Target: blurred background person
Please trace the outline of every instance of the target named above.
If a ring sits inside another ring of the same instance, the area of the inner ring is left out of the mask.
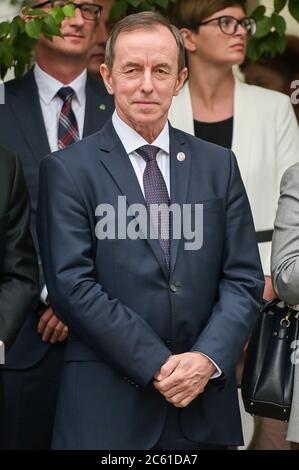
[[[241,64],[245,58],[248,37],[254,35],[256,27],[254,19],[247,17],[243,0],[178,0],[171,11],[172,22],[180,28],[184,37],[189,73],[189,77],[179,95],[174,98],[169,115],[172,125],[203,139],[232,149],[236,155],[242,177],[251,205],[265,278],[264,299],[270,299],[276,296],[271,283],[270,268],[271,241],[281,178],[286,169],[299,160],[299,135],[297,121],[289,98],[280,93],[245,84],[234,77],[232,67]],[[288,448],[285,439],[285,426],[281,429],[284,423],[271,421],[271,432],[278,428],[279,440],[275,432],[276,445],[272,438],[258,444],[259,448]]]
[[[277,293],[280,298],[289,304],[294,305],[299,304],[299,184],[299,164],[295,164],[285,172],[282,179],[281,186],[281,191],[275,223],[272,247],[272,272],[273,284]],[[299,449],[299,364],[297,363],[295,370],[295,374],[293,396],[291,411],[288,429],[287,439],[293,442],[293,447]],[[299,344],[295,345],[293,360],[299,361]]]
[[[16,152],[20,157],[30,195],[32,211],[32,233],[38,250],[35,226],[35,219],[39,181],[39,165],[45,156],[99,130],[111,115],[114,108],[114,101],[107,92],[102,82],[93,80],[87,73],[88,52],[93,42],[97,23],[101,13],[101,6],[99,0],[88,0],[88,9],[84,0],[75,0],[75,16],[63,19],[61,30],[64,37],[55,37],[50,41],[41,34],[37,41],[35,49],[35,65],[29,72],[19,79],[5,82],[5,102],[0,109],[0,143]],[[48,301],[47,291],[43,278],[41,268],[40,302],[36,309],[31,312],[7,356],[3,373],[6,397],[6,406],[8,421],[8,449],[50,449],[54,418],[61,371],[68,332],[68,327],[59,320]],[[72,2],[60,0],[35,0],[33,6],[49,11],[51,7],[60,6]]]
[[[32,308],[34,302],[38,301],[38,268],[35,250],[30,232],[30,211],[28,194],[21,165],[15,155],[0,147],[0,154],[0,283],[0,340],[4,345],[6,353],[15,339],[27,315]],[[0,372],[0,449],[6,447],[7,430],[4,418],[4,398],[1,369]],[[1,362],[5,358],[3,344],[1,344]]]
[[[262,58],[255,62],[251,62],[247,59],[240,67],[241,71],[243,72],[246,83],[259,86],[284,93],[290,96],[293,94],[294,90],[291,86],[292,82],[299,79],[299,37],[292,35],[286,35],[286,48],[282,55],[277,55],[273,58]],[[294,110],[299,123],[299,104],[293,103]]]
[[[90,49],[89,53],[88,66],[87,66],[89,74],[96,80],[101,79],[101,75],[99,69],[100,65],[104,63],[105,57],[105,49],[107,40],[113,25],[112,24],[109,15],[111,8],[115,1],[116,0],[99,0],[102,7],[101,15],[97,23],[95,35],[95,41]]]

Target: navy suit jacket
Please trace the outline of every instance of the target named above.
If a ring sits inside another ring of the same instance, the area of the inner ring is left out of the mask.
[[[0,144],[1,144],[17,153],[21,160],[30,196],[32,209],[31,228],[36,247],[38,251],[35,223],[38,193],[38,181],[39,165],[43,158],[51,152],[48,141],[38,94],[38,89],[32,68],[24,77],[10,81],[5,84],[5,104],[1,105],[0,122]],[[40,361],[50,345],[42,341],[36,330],[37,320],[36,312],[32,312],[25,323],[21,332],[7,356],[6,368],[21,369],[30,367]],[[87,136],[99,130],[111,115],[114,108],[113,98],[107,93],[103,84],[88,77],[86,85],[86,106],[83,136]],[[43,282],[42,269],[39,276]]]
[[[32,238],[29,230],[30,216],[29,198],[20,162],[15,155],[8,152],[1,147],[0,152],[0,340],[4,342],[6,350],[15,338],[38,296],[38,266]],[[1,368],[0,364],[0,449],[2,449],[7,433],[4,424],[4,405]]]
[[[118,196],[126,195],[128,204],[145,202],[132,166],[110,120],[101,131],[44,160],[41,165],[41,187],[38,212],[38,232],[45,275],[51,301],[56,312],[70,327],[71,335],[67,348],[54,434],[53,448],[72,449],[147,449],[156,444],[164,424],[167,402],[152,385],[152,377],[170,355],[190,351],[200,351],[214,360],[222,369],[226,379],[217,387],[210,381],[204,393],[200,395],[186,408],[180,411],[181,428],[186,437],[197,442],[220,444],[240,444],[242,437],[234,369],[258,313],[263,291],[263,278],[249,204],[234,155],[231,151],[200,140],[170,127],[170,203],[185,204],[203,203],[203,247],[196,251],[184,250],[184,240],[171,240],[171,269],[169,274],[158,240],[98,239],[95,233],[97,218],[94,212],[99,203],[108,203],[117,208]],[[177,160],[178,152],[185,152],[185,161]]]

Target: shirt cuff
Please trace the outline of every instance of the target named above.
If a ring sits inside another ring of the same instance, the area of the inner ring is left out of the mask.
[[[200,353],[204,356],[209,359],[216,368],[217,369],[215,373],[210,377],[210,380],[213,379],[220,377],[222,374],[222,370],[220,368],[210,357],[203,353]]]
[[[43,304],[47,306],[49,305],[48,294],[48,293],[46,285],[45,284],[40,294],[40,300]]]

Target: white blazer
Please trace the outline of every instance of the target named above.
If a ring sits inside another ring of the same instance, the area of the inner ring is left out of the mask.
[[[256,231],[273,230],[275,216],[279,195],[280,181],[283,174],[288,167],[299,161],[299,131],[297,121],[289,97],[281,93],[243,83],[235,78],[234,110],[233,133],[232,149],[236,156],[252,210]],[[177,128],[194,135],[194,125],[191,101],[188,82],[186,82],[179,95],[174,98],[169,113],[169,119],[172,125]],[[270,274],[271,242],[258,244],[265,276]]]

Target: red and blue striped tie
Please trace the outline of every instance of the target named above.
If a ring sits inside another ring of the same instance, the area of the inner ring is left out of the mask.
[[[75,93],[71,87],[62,87],[57,93],[57,95],[63,102],[59,118],[58,127],[58,148],[62,149],[74,142],[78,141],[80,139],[77,121],[74,113],[72,109],[72,100]]]

